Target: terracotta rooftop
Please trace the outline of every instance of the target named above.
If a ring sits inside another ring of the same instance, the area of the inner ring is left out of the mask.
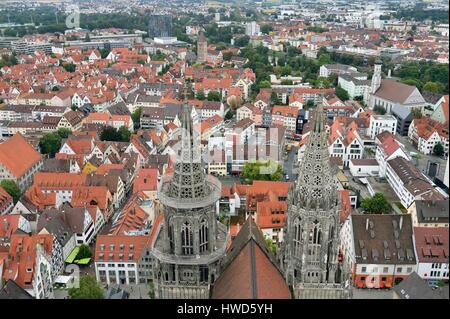
[[[19,132],[4,142],[0,144],[0,163],[6,167],[15,177],[19,177],[31,169],[31,167],[41,160],[41,156],[26,140]]]
[[[269,249],[266,244],[262,232],[250,216],[242,227],[228,250],[220,277],[215,282],[212,289],[212,299],[291,299],[290,291],[277,264],[276,258]]]

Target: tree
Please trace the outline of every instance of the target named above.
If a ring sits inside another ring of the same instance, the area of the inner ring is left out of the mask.
[[[415,107],[411,109],[411,113],[412,113],[414,118],[418,119],[422,118],[422,110],[421,112],[420,108],[415,108]]]
[[[235,113],[231,108],[226,114],[225,116],[225,120],[229,120],[232,119]]]
[[[244,36],[239,37],[234,41],[234,45],[238,47],[244,47],[248,45],[249,43],[250,37],[246,35]]]
[[[361,203],[361,207],[365,210],[366,213],[373,213],[377,214],[390,213],[391,211],[391,206],[385,197],[384,194],[380,193],[374,193],[376,194],[372,197],[368,197],[363,199]]]
[[[137,107],[133,112],[131,116],[133,121],[134,127],[136,129],[140,127],[140,119],[142,112],[142,107]]]
[[[155,299],[155,291],[154,284],[155,283],[151,282],[149,284],[149,298],[151,299]]]
[[[309,109],[314,107],[315,105],[313,100],[307,100],[305,107],[305,110]]]
[[[68,72],[75,72],[76,67],[75,66],[73,63],[67,63],[63,65],[64,69]]]
[[[386,114],[386,109],[384,107],[380,106],[375,106],[373,109],[374,112],[380,115],[382,115]]]
[[[273,254],[276,254],[277,247],[276,245],[271,238],[266,238],[266,240],[265,240],[268,247],[270,251],[272,251]]]
[[[14,203],[16,203],[19,199],[21,195],[21,192],[19,188],[16,183],[12,180],[3,180],[0,182],[0,186],[13,198]]]
[[[118,133],[120,137],[120,141],[124,142],[128,142],[130,141],[131,133],[129,129],[125,126],[121,126],[118,131]]]
[[[104,126],[100,134],[100,139],[103,141],[118,141],[120,140],[120,136],[116,128],[115,128],[111,126]]]
[[[196,97],[196,99],[201,100],[205,100],[206,96],[205,97],[204,91],[203,89],[199,89],[197,92]]]
[[[345,102],[345,101],[349,100],[349,96],[347,91],[339,86],[335,88],[335,95],[341,100]]]
[[[40,139],[39,144],[39,146],[42,154],[47,154],[51,157],[55,157],[54,156],[59,150],[61,146],[61,137],[57,132],[54,132],[46,134]]]
[[[438,142],[434,147],[433,149],[433,153],[435,156],[439,156],[439,157],[443,155],[444,153],[444,148],[442,144],[440,143],[442,142]]]
[[[86,33],[86,35],[84,39],[84,42],[91,42],[91,40],[89,34],[90,33]]]
[[[326,64],[330,64],[332,62],[330,56],[327,54],[320,54],[319,59],[318,57],[318,62],[319,66],[325,65]]]
[[[221,100],[221,96],[220,92],[214,91],[210,91],[207,96],[207,100],[210,101],[216,101],[220,102]]]
[[[80,284],[79,288],[70,288],[68,292],[71,299],[104,299],[104,293],[103,289],[100,285],[96,280],[96,278],[92,275],[85,275],[80,278]]]
[[[261,81],[258,85],[259,89],[266,88],[271,88],[271,83],[269,81],[265,80]]]
[[[72,131],[68,128],[61,128],[57,130],[57,134],[63,139],[68,138],[72,133]]]
[[[230,61],[233,55],[234,54],[230,51],[226,51],[228,52],[223,53],[223,60],[226,61]]]
[[[84,244],[83,244],[79,246],[79,251],[76,257],[77,260],[81,259],[90,258],[92,257],[92,253],[88,245]]]
[[[444,88],[445,88],[443,84],[438,82],[434,82],[428,81],[430,82],[426,82],[423,87],[423,91],[428,91],[430,92],[439,94],[444,92]]]
[[[260,29],[261,33],[265,34],[269,34],[269,32],[273,31],[273,26],[270,24],[265,24],[260,27]]]
[[[245,163],[242,175],[251,182],[254,180],[264,180],[277,181],[281,180],[283,170],[282,166],[271,160],[267,161],[263,161],[249,162]]]

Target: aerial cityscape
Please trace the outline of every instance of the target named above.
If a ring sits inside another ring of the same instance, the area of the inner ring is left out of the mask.
[[[211,314],[218,309],[190,307],[188,299],[449,299],[449,1],[440,0],[240,0],[0,0],[0,299],[177,299],[185,304],[178,312]],[[272,312],[271,306],[254,304],[256,313]]]

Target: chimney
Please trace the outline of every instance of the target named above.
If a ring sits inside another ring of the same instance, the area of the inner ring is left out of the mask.
[[[401,215],[399,225],[399,229],[402,230],[403,219],[403,215],[402,217]]]
[[[366,232],[368,230],[369,224],[369,220],[367,217],[366,222]]]

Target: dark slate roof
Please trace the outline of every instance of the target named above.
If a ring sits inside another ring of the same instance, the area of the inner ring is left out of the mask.
[[[413,241],[413,232],[411,215],[385,214],[351,214],[352,221],[356,263],[361,264],[386,264],[411,265],[416,264],[416,260],[415,249]]]
[[[393,287],[395,294],[401,299],[448,299],[448,286],[444,289],[433,289],[415,272],[413,272],[404,280],[399,284]]]
[[[113,105],[108,108],[108,112],[112,115],[131,115],[130,111],[129,110],[124,102],[120,102]]]
[[[407,108],[403,106],[399,105],[394,105],[392,109],[392,113],[398,117],[403,120],[412,120],[413,116],[412,112]]]
[[[0,291],[0,300],[5,299],[34,299],[28,292],[18,285],[15,281],[9,279]]]
[[[47,158],[49,159],[44,159],[43,164],[41,171],[48,172],[70,172],[70,161],[69,159],[65,159]]]
[[[416,210],[417,216],[419,223],[430,221],[434,221],[442,223],[448,223],[449,219],[449,200],[430,201],[416,200],[415,202],[416,206]]]
[[[233,241],[227,253],[221,266],[222,270],[220,276],[213,285],[212,294],[212,299],[291,299],[291,294],[289,288],[284,279],[282,273],[279,268],[275,257],[267,246],[263,235],[261,231],[255,223],[252,217],[249,217]]]

